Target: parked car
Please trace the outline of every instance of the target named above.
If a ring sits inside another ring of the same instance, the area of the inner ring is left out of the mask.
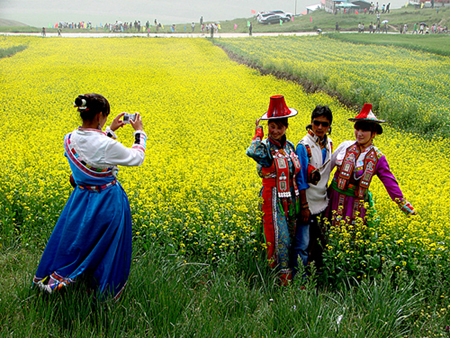
[[[290,20],[289,18],[283,15],[275,14],[273,14],[264,18],[259,21],[262,24],[269,24],[267,25],[274,24],[278,24],[281,22],[279,21],[285,22],[289,22]]]
[[[257,20],[260,24],[262,19],[263,20],[269,16],[273,15],[275,13],[269,12],[266,12],[262,13],[258,13],[257,18]]]
[[[292,13],[285,12],[281,10],[275,10],[270,12],[272,12],[272,13],[280,15],[285,16],[291,20],[293,15],[292,14]]]

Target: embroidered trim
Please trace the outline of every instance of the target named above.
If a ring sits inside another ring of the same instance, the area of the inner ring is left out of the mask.
[[[112,171],[114,167],[110,167],[105,169],[96,168],[91,166],[83,160],[81,159],[79,155],[76,151],[71,141],[72,133],[65,137],[65,143],[64,145],[69,159],[81,170],[85,173],[91,176],[96,177],[103,177],[111,175],[111,171]]]
[[[36,275],[33,279],[33,283],[37,285],[40,289],[49,293],[50,295],[53,291],[57,291],[64,287],[69,285],[70,284],[74,283],[74,280],[73,280],[69,278],[64,278],[55,272],[51,274],[51,275],[44,278],[37,278]]]
[[[340,222],[343,218],[343,213],[345,205],[346,195],[342,194],[339,194],[338,199],[338,207],[336,211],[335,222]]]
[[[372,148],[365,157],[364,162],[364,172],[362,178],[360,182],[357,196],[360,198],[364,198],[367,191],[370,185],[370,183],[375,172],[375,168],[378,161],[378,158],[375,150]]]
[[[271,244],[274,245],[274,256],[272,259],[274,260],[271,265],[272,269],[273,268],[279,263],[279,256],[278,251],[279,253],[278,232],[279,234],[278,227],[278,216],[277,209],[276,204],[277,206],[276,188],[272,188],[272,205],[271,203],[272,211],[272,218],[274,234],[274,243]]]
[[[115,180],[111,182],[104,185],[78,185],[79,188],[85,190],[85,189],[90,191],[99,193],[103,191],[116,184],[118,182]]]
[[[290,157],[291,157],[293,164],[295,169],[293,182],[294,188],[295,193],[297,197],[300,195],[297,185],[296,179],[295,178],[297,175],[301,170],[301,165],[299,159],[297,155],[294,151],[291,151]]]
[[[410,202],[409,202],[405,199],[401,200],[403,201],[398,202],[398,204],[402,212],[404,212],[406,214],[410,214],[414,212],[415,210],[413,206],[412,206]]]
[[[360,200],[356,198],[353,203],[352,216],[352,221],[356,219],[357,213],[360,213]]]
[[[337,184],[339,189],[345,190],[348,184],[351,175],[353,171],[355,166],[355,162],[360,154],[360,149],[358,145],[354,144],[346,150],[346,153],[344,157],[342,166],[338,176]]]
[[[272,154],[273,161],[271,167],[263,167],[259,165],[257,166],[258,173],[263,179],[263,185],[270,187],[277,187],[278,191],[278,197],[284,199],[292,197],[290,188],[291,180],[293,185],[296,197],[300,195],[295,181],[295,175],[300,171],[301,167],[298,157],[294,151],[294,147],[292,143],[288,141],[285,143],[290,145],[289,149],[282,148],[280,149],[276,149],[270,144],[271,140],[267,146],[269,147],[268,151]],[[290,164],[291,160],[294,171],[292,178],[290,174]],[[290,156],[285,152],[290,151]],[[283,168],[279,168],[280,164]]]
[[[275,164],[277,176],[276,181],[277,179],[277,187],[278,197],[282,198],[286,198],[291,197],[290,187],[289,166],[288,160],[289,156],[284,154],[283,150],[280,151],[276,150],[272,153],[273,157],[273,160]]]
[[[310,147],[308,144],[304,144],[302,143],[306,149],[307,153],[307,155],[309,159],[310,160],[312,156],[311,148]]]
[[[378,161],[377,151],[373,148],[369,150],[365,156],[363,161],[364,165],[364,171],[361,177],[357,178],[355,174],[356,161],[360,154],[360,147],[355,143],[347,149],[342,164],[341,169],[339,173],[337,181],[337,185],[338,189],[342,190],[346,190],[348,186],[352,172],[356,181],[360,180],[358,191],[356,195],[359,198],[364,198],[367,193],[371,181],[375,172],[376,165]]]

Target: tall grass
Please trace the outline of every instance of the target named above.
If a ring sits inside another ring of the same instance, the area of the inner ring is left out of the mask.
[[[349,280],[338,288],[317,287],[312,277],[303,289],[299,279],[287,287],[279,287],[275,277],[262,262],[251,262],[257,274],[248,275],[246,271],[228,272],[224,269],[218,269],[208,264],[186,262],[166,253],[165,249],[155,245],[145,252],[135,251],[130,279],[125,291],[117,302],[100,303],[80,285],[75,284],[58,294],[46,295],[31,287],[31,279],[39,257],[37,253],[22,249],[6,250],[1,253],[2,277],[0,285],[0,335],[5,336],[29,337],[33,336],[84,337],[144,337],[350,337],[421,337],[426,334],[432,336],[446,333],[445,328],[449,321],[448,297],[443,298],[438,294],[444,290],[430,293],[430,289],[416,291],[417,282],[402,282],[395,286],[388,277],[358,282]]]
[[[35,32],[40,32],[40,28],[29,26],[0,26],[0,31],[2,32],[15,33],[19,33],[32,32],[37,33]]]

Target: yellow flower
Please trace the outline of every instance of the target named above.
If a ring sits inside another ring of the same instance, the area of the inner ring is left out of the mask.
[[[0,187],[3,200],[0,206],[0,214],[10,214],[12,210],[20,210],[22,228],[15,226],[19,219],[17,215],[8,216],[12,225],[24,240],[32,240],[34,233],[48,237],[72,190],[68,181],[70,169],[62,147],[62,136],[80,126],[80,118],[71,105],[76,95],[94,91],[104,95],[110,102],[112,111],[108,119],[109,124],[120,111],[141,112],[148,138],[145,163],[140,167],[121,167],[118,178],[128,195],[139,240],[167,239],[179,244],[181,254],[193,248],[202,255],[212,255],[221,246],[222,252],[233,251],[232,247],[252,253],[258,248],[268,249],[265,243],[260,244],[261,217],[259,192],[261,185],[254,161],[244,155],[254,132],[254,120],[267,110],[268,98],[276,92],[284,95],[289,106],[300,112],[290,123],[288,138],[295,144],[304,136],[304,126],[310,123],[310,114],[316,105],[327,105],[332,109],[335,128],[332,135],[335,146],[354,137],[347,118],[355,113],[324,93],[306,94],[299,85],[271,77],[263,77],[254,71],[231,61],[222,50],[203,39],[178,39],[148,40],[137,38],[121,39],[43,39],[13,36],[0,38],[0,48],[27,44],[28,49],[10,58],[2,59],[1,112],[4,124],[0,131]],[[281,45],[279,37],[257,39],[231,39],[226,42],[280,69],[291,68],[306,78],[324,77],[333,91],[353,95],[359,87],[371,92],[381,87],[383,98],[376,113],[386,114],[394,106],[396,111],[414,111],[415,118],[430,121],[435,119],[435,111],[445,115],[450,106],[447,95],[450,63],[448,59],[417,52],[407,52],[390,47],[373,47],[338,43],[330,39],[285,38]],[[365,245],[375,252],[385,253],[387,247],[401,246],[402,255],[413,255],[418,260],[425,254],[449,263],[450,197],[450,173],[447,165],[449,156],[448,139],[435,138],[430,142],[386,125],[383,134],[376,137],[376,145],[385,156],[402,189],[403,194],[421,213],[416,217],[404,217],[378,178],[374,177],[370,185],[379,222],[366,229],[359,217],[353,227],[344,219],[330,229],[330,251],[337,246],[357,256],[354,245]],[[116,131],[120,141],[129,148],[134,141],[132,128],[127,126]],[[371,61],[362,70],[358,55],[366,55]],[[409,257],[399,264],[405,267]]]

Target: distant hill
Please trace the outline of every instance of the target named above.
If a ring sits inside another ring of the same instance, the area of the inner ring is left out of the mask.
[[[0,27],[9,27],[7,26],[13,27],[30,26],[23,23],[17,21],[4,19],[0,18]]]

